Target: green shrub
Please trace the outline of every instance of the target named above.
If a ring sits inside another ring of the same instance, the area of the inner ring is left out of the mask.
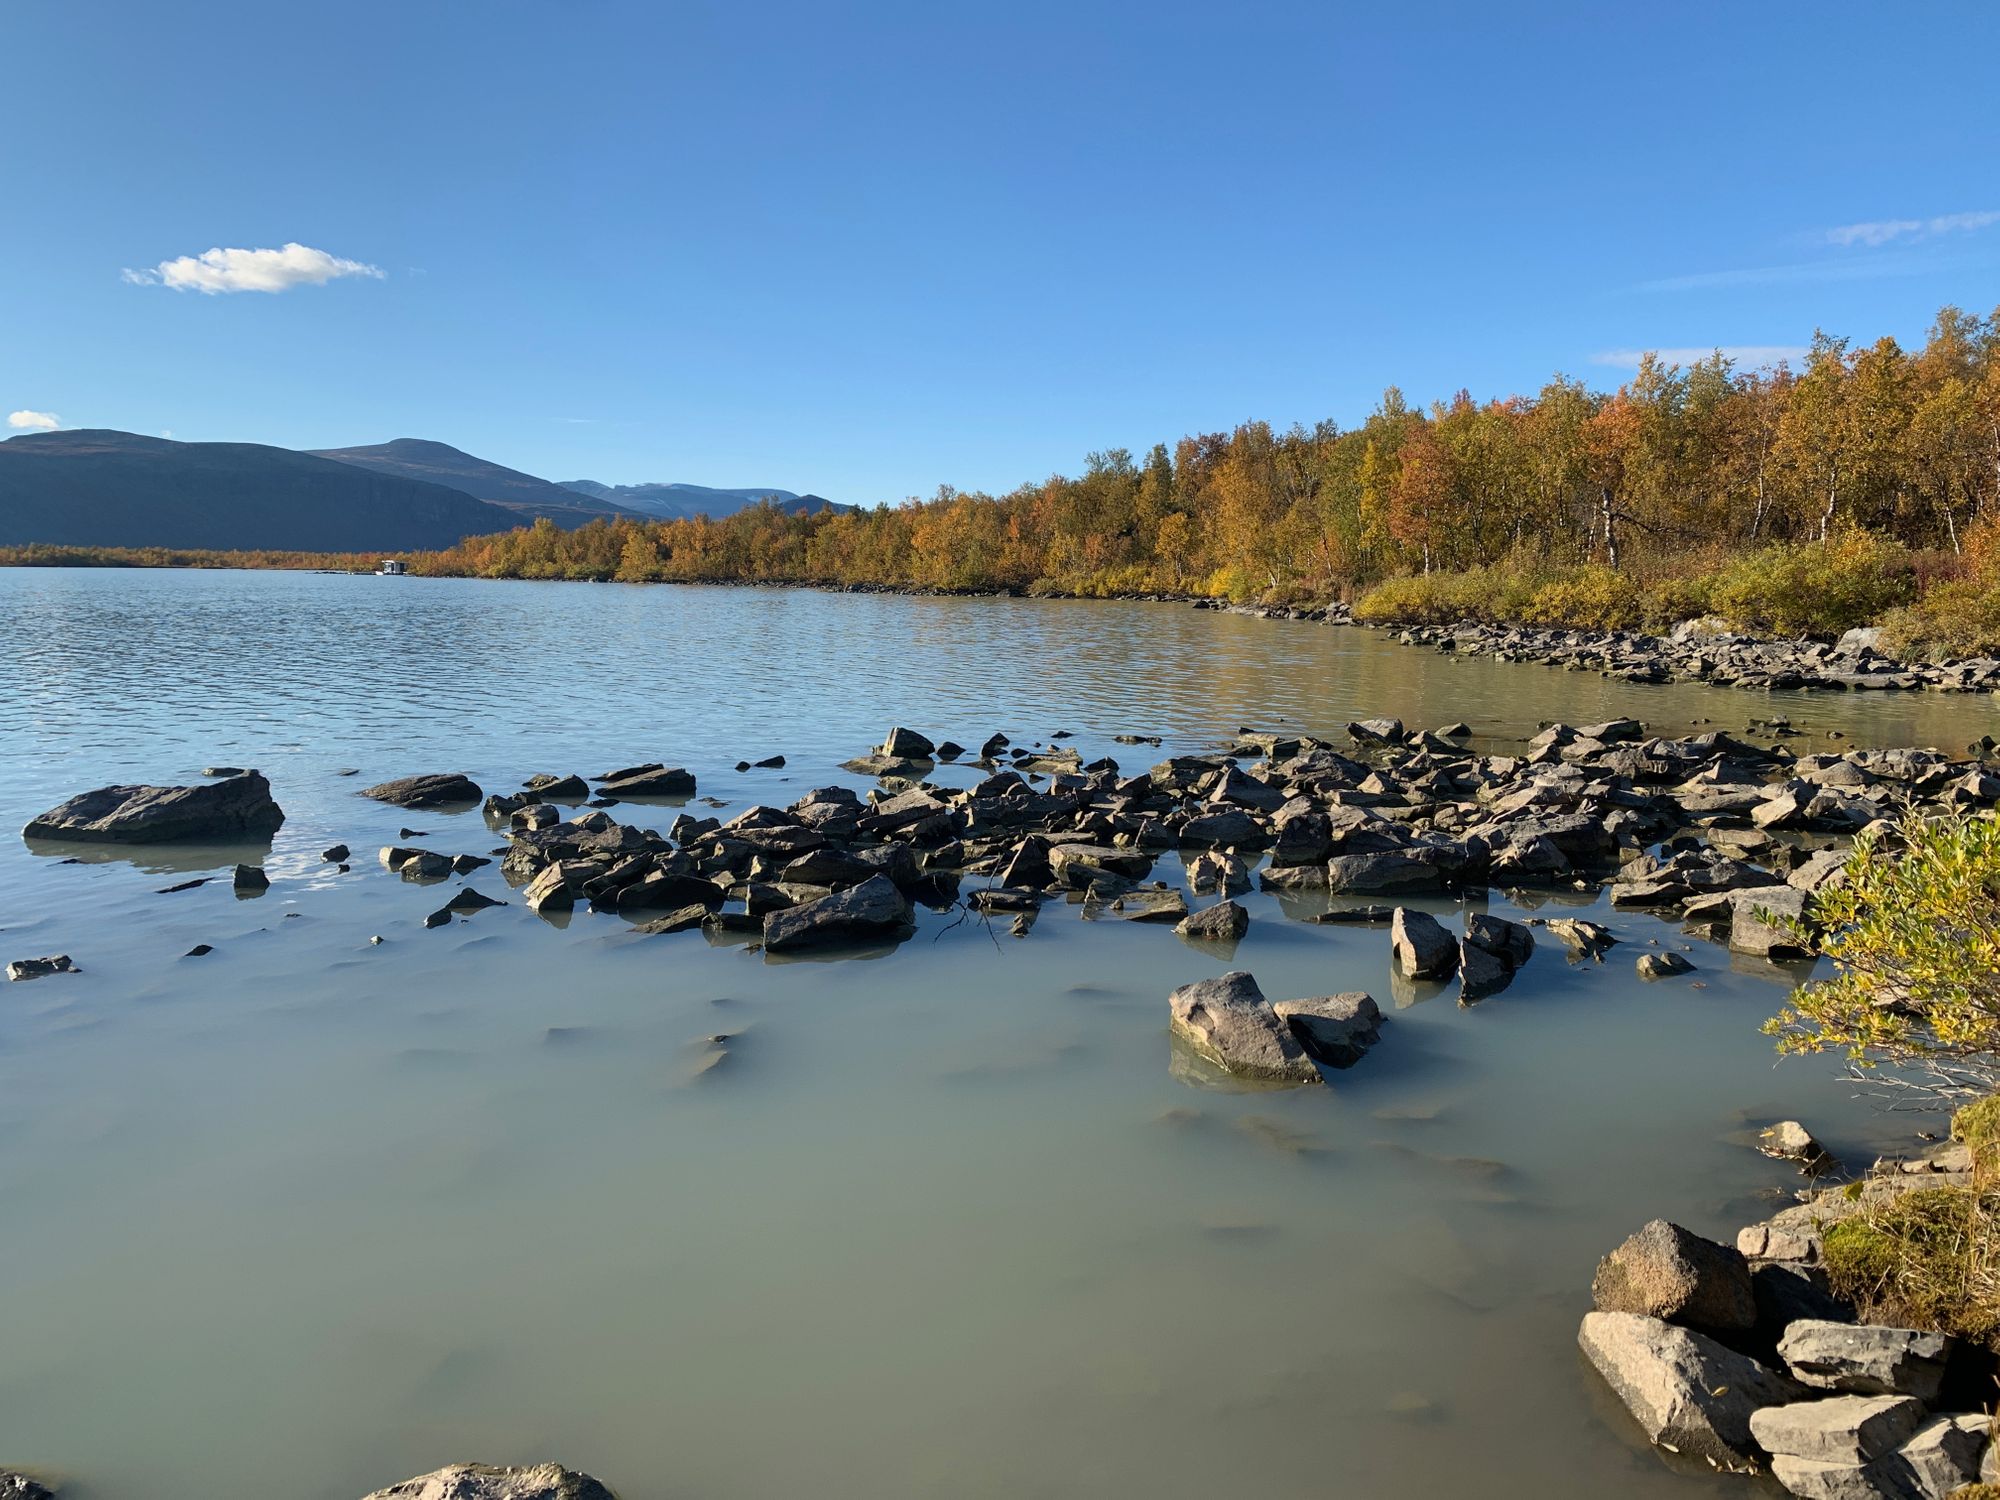
[[[1589,565],[1566,572],[1534,589],[1520,616],[1529,624],[1589,629],[1629,629],[1641,623],[1642,611],[1639,589],[1629,577],[1607,567]]]
[[[1814,896],[1811,916],[1824,931],[1822,950],[1835,969],[1831,978],[1797,987],[1784,1009],[1764,1026],[1785,1053],[1844,1052],[1862,1068],[1882,1061],[1925,1068],[1947,1079],[1991,1079],[2000,1069],[2000,823],[1988,815],[1903,820],[1903,852],[1889,853],[1866,832],[1856,839],[1840,876]]]
[[[1913,596],[1912,556],[1901,543],[1866,531],[1850,531],[1828,542],[1768,547],[1729,563],[1714,579],[1709,593],[1713,609],[1741,630],[1783,634],[1834,637],[1848,629],[1876,622]]]
[[[1884,648],[1907,660],[1993,654],[2000,653],[2000,589],[1969,580],[1941,583],[1916,602],[1891,612],[1884,620]]]
[[[1864,1213],[1828,1226],[1823,1238],[1825,1269],[1834,1292],[1853,1301],[1864,1319],[1937,1330],[1983,1344],[2000,1332],[2000,1196],[1957,1187],[1905,1192]]]

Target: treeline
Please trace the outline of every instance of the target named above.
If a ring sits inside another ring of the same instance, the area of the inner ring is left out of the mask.
[[[942,488],[932,499],[850,513],[791,514],[762,505],[719,520],[597,522],[569,532],[546,522],[408,559],[417,574],[495,577],[768,582],[1094,596],[1165,593],[1285,600],[1356,599],[1373,592],[1434,603],[1449,591],[1407,581],[1484,574],[1545,578],[1544,614],[1627,621],[1703,603],[1704,589],[1667,586],[1801,548],[1838,552],[1850,533],[1893,539],[1889,584],[1860,594],[1901,603],[1978,569],[1972,559],[2000,554],[1983,536],[2000,523],[2000,313],[1983,319],[1946,307],[1914,352],[1885,337],[1862,348],[1820,333],[1799,368],[1737,369],[1721,352],[1683,369],[1649,355],[1620,389],[1601,393],[1559,376],[1533,395],[1477,402],[1468,392],[1420,409],[1392,388],[1362,424],[1276,430],[1262,421],[1154,447],[1140,459],[1123,449],[1089,455],[1084,471],[993,495]],[[249,566],[346,566],[347,559],[269,560]]]
[[[35,567],[105,567],[363,571],[374,572],[382,553],[321,553],[268,550],[211,550],[152,547],[117,548],[45,544],[0,547],[0,566]]]
[[[1599,565],[1648,577],[1776,542],[1821,541],[1851,527],[1879,531],[1917,548],[1961,553],[1969,530],[2000,510],[2000,314],[1982,320],[1947,307],[1914,353],[1887,337],[1863,348],[1820,334],[1801,366],[1738,371],[1721,353],[1683,369],[1648,355],[1625,386],[1606,394],[1558,377],[1532,396],[1478,402],[1465,392],[1421,410],[1392,389],[1363,424],[1275,430],[1260,421],[1154,448],[1141,459],[1122,449],[1090,455],[1082,475],[1053,477],[1000,496],[943,489],[929,500],[849,514],[791,516],[763,506],[720,520],[594,524],[570,533],[548,526],[477,539],[413,562],[415,571],[493,576],[774,581],[1090,595],[1176,591],[1224,596],[1350,597],[1386,577],[1489,566],[1524,551],[1549,562]]]

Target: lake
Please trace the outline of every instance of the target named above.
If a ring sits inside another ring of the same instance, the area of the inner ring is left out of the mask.
[[[84,971],[0,989],[0,1194],[11,1224],[1,1270],[0,1461],[65,1478],[65,1500],[342,1500],[453,1460],[562,1460],[636,1500],[968,1496],[1703,1496],[1742,1484],[1676,1477],[1640,1441],[1573,1347],[1597,1257],[1654,1215],[1727,1239],[1799,1180],[1744,1144],[1755,1124],[1796,1116],[1852,1163],[1910,1144],[1917,1123],[1855,1098],[1831,1061],[1778,1061],[1757,1028],[1786,993],[1786,976],[1697,942],[1693,981],[1639,983],[1632,957],[1679,928],[1581,896],[1491,894],[1491,911],[1589,914],[1625,939],[1599,967],[1544,941],[1510,991],[1468,1010],[1438,986],[1391,985],[1386,931],[1307,925],[1253,892],[1251,929],[1226,963],[1158,927],[1084,919],[1058,902],[1023,940],[966,915],[922,912],[915,938],[872,960],[781,962],[698,933],[644,937],[613,915],[538,920],[488,867],[469,883],[512,904],[425,931],[442,893],[401,882],[374,859],[407,826],[447,854],[496,846],[478,814],[408,813],[355,795],[392,775],[463,770],[488,789],[657,759],[688,767],[730,814],[829,782],[896,723],[975,746],[997,729],[1143,767],[1257,726],[1334,736],[1356,716],[1467,723],[1494,750],[1548,721],[1637,716],[1664,733],[1788,714],[1807,745],[1964,743],[1994,726],[1990,699],[1643,687],[1518,664],[1431,655],[1368,631],[1151,605],[253,573],[0,571],[0,809],[15,827],[73,793],[115,781],[190,782],[212,763],[261,767],[286,812],[261,898],[238,899],[225,876],[235,850],[100,849],[71,864],[9,838],[0,854],[0,959],[68,952]],[[1367,988],[1390,1015],[1377,1048],[1325,1089],[1249,1093],[1199,1086],[1168,1045],[1167,992],[1225,967],[1249,968],[1272,998]],[[665,828],[673,807],[619,807],[613,816]],[[336,841],[356,851],[346,875],[318,859]],[[782,752],[784,770],[731,769]]]

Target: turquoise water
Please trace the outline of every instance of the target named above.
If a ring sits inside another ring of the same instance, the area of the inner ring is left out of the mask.
[[[779,962],[693,934],[646,938],[599,914],[552,926],[515,904],[426,932],[441,895],[384,873],[372,852],[410,825],[445,852],[485,852],[497,842],[475,815],[409,814],[353,795],[384,776],[455,769],[502,790],[539,771],[593,773],[647,759],[687,765],[729,809],[791,800],[900,723],[973,745],[998,728],[1025,743],[1060,729],[1133,769],[1255,724],[1329,734],[1361,714],[1470,723],[1492,745],[1540,723],[1635,714],[1666,730],[1786,713],[1814,734],[1956,746],[1992,727],[1990,699],[1793,697],[1609,684],[1590,676],[1410,651],[1369,632],[1150,606],[230,573],[0,571],[0,808],[15,825],[73,792],[115,780],[186,781],[216,762],[263,768],[289,817],[268,854],[269,894],[238,900],[226,882],[158,895],[241,851],[143,851],[67,864],[15,841],[0,851],[0,958],[67,951],[85,971],[0,989],[0,1190],[12,1227],[1,1266],[0,1463],[38,1468],[82,1500],[341,1500],[448,1461],[561,1459],[642,1500],[676,1497],[1154,1496],[1699,1495],[1611,1420],[1572,1343],[1596,1257],[1654,1214],[1725,1234],[1795,1180],[1741,1143],[1747,1124],[1795,1115],[1854,1160],[1908,1141],[1914,1121],[1877,1113],[1819,1062],[1777,1064],[1757,1029],[1789,981],[1697,943],[1695,983],[1639,984],[1630,958],[1678,929],[1576,900],[1628,940],[1604,966],[1574,966],[1547,943],[1509,992],[1469,1011],[1430,987],[1393,989],[1383,931],[1303,925],[1254,893],[1251,931],[1226,962],[1155,928],[1048,910],[1029,936],[926,912],[915,939],[873,960]],[[1250,968],[1273,997],[1369,988],[1392,1012],[1379,1047],[1324,1090],[1233,1093],[1176,1060],[1165,1029],[1168,990],[1227,966]],[[345,876],[316,858],[336,840],[357,853]],[[1115,745],[1119,731],[1163,735],[1162,749]],[[780,752],[784,771],[729,769]],[[664,827],[674,808],[618,811]],[[493,868],[470,883],[507,897]]]

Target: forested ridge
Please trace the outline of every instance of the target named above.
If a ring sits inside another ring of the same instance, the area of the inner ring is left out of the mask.
[[[1054,476],[998,496],[943,487],[930,499],[847,514],[794,515],[763,505],[720,520],[596,522],[566,533],[547,522],[411,557],[412,572],[495,577],[774,582],[1099,596],[1168,593],[1286,601],[1356,599],[1379,619],[1456,613],[1582,624],[1639,624],[1717,607],[1750,628],[1809,630],[1941,599],[1952,618],[1903,625],[1914,644],[1966,648],[1982,608],[2000,626],[1986,571],[2000,550],[2000,312],[1984,318],[1945,308],[1915,351],[1886,336],[1864,346],[1820,333],[1799,365],[1739,370],[1721,353],[1684,368],[1647,355],[1626,384],[1605,393],[1559,376],[1532,395],[1479,401],[1466,391],[1421,408],[1392,388],[1360,426],[1275,429],[1258,421],[1149,450],[1093,452],[1079,476]],[[1800,590],[1828,596],[1820,614],[1805,618],[1774,596]]]

